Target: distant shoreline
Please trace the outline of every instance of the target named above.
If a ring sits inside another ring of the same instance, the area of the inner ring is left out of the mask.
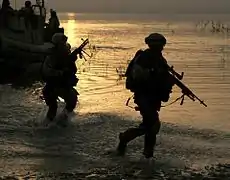
[[[65,19],[72,20],[76,19],[79,20],[144,20],[142,21],[149,20],[159,20],[166,21],[170,20],[175,21],[201,21],[210,20],[228,22],[230,23],[230,14],[210,13],[207,14],[203,13],[198,14],[196,13],[91,13],[86,13],[66,12],[58,12],[60,19],[67,20]]]
[[[116,15],[114,14],[132,15],[163,15],[161,14],[168,15],[183,15],[181,14],[186,15],[229,15],[230,17],[230,12],[223,13],[219,12],[208,13],[198,12],[199,13],[195,12],[193,13],[187,12],[173,12],[165,13],[161,12],[163,13],[157,12],[147,13],[141,12],[137,13],[139,12],[134,13],[136,12],[131,13],[133,12],[88,12],[86,11],[84,12],[64,11],[57,10],[57,12],[61,13],[65,13],[82,14],[112,14]]]

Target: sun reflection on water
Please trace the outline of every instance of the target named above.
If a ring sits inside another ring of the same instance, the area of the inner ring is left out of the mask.
[[[76,23],[75,14],[73,13],[68,13],[67,16],[68,17],[67,20],[63,20],[63,22],[61,19],[61,24],[62,26],[65,30],[65,34],[68,38],[68,42],[70,43],[73,48],[74,45],[75,47],[78,41],[77,38],[79,38],[77,33],[78,25],[77,21]]]

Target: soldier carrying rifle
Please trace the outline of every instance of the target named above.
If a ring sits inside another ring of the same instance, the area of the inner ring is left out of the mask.
[[[70,48],[72,47],[67,42],[67,37],[62,33],[55,33],[52,38],[52,42],[54,46],[51,53],[45,60],[42,69],[42,73],[43,79],[46,83],[43,91],[43,97],[46,103],[49,108],[46,117],[44,124],[47,125],[54,120],[56,115],[58,106],[57,101],[58,97],[63,98],[66,104],[65,108],[62,114],[65,117],[61,118],[67,120],[69,115],[74,109],[77,103],[79,93],[75,90],[74,86],[76,86],[78,82],[78,78],[76,76],[77,69],[75,63],[77,59],[77,55],[80,55],[80,58],[82,58],[82,52],[84,47],[89,43],[88,38],[76,49],[71,53]],[[64,121],[61,121],[65,124],[62,125],[66,125]]]
[[[144,50],[137,51],[134,57],[128,66],[125,76],[126,76],[126,88],[133,92],[134,102],[137,106],[135,109],[139,111],[142,116],[142,123],[138,127],[134,128],[130,128],[124,132],[119,134],[119,144],[117,150],[118,155],[124,155],[126,151],[127,144],[131,141],[137,137],[144,135],[144,149],[143,154],[145,158],[150,159],[153,157],[154,149],[156,142],[156,136],[159,132],[161,124],[159,118],[158,114],[161,108],[161,103],[169,100],[173,85],[179,86],[182,90],[183,95],[181,96],[182,104],[184,99],[184,94],[193,100],[198,99],[202,104],[206,106],[206,104],[202,101],[188,88],[180,81],[183,75],[184,74],[180,75],[172,69],[174,68],[168,65],[166,59],[163,57],[162,52],[163,49],[166,44],[166,38],[161,34],[157,33],[153,33],[146,37],[144,42],[148,45],[148,49]]]

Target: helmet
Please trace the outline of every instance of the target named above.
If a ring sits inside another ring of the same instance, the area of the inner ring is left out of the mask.
[[[55,10],[51,9],[50,10],[50,14],[53,18],[53,16],[57,16],[57,14]]]
[[[160,45],[164,46],[165,45],[167,41],[165,37],[161,34],[157,33],[153,33],[149,35],[149,36],[145,38],[145,43],[148,45]]]
[[[31,5],[31,1],[27,1],[29,0],[25,1],[25,7],[30,7]]]
[[[62,33],[55,33],[52,37],[52,42],[54,45],[61,44],[65,44],[67,41],[68,37],[66,36]]]

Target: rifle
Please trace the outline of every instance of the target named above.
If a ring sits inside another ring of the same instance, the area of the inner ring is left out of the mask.
[[[167,68],[169,72],[170,73],[174,83],[182,90],[183,95],[180,97],[182,97],[182,101],[181,101],[180,105],[183,105],[184,99],[185,94],[188,97],[193,101],[197,100],[203,105],[206,107],[208,106],[205,104],[203,100],[202,100],[198,97],[185,85],[180,81],[183,79],[184,72],[183,72],[180,74],[175,71],[173,66],[170,67],[167,63]]]
[[[88,53],[83,50],[84,47],[88,44],[89,44],[89,39],[88,38],[84,40],[82,38],[83,41],[81,45],[73,51],[70,55],[71,57],[75,57],[79,54],[80,59],[84,58],[85,59],[84,55],[83,54],[84,52],[87,56],[91,57]]]

